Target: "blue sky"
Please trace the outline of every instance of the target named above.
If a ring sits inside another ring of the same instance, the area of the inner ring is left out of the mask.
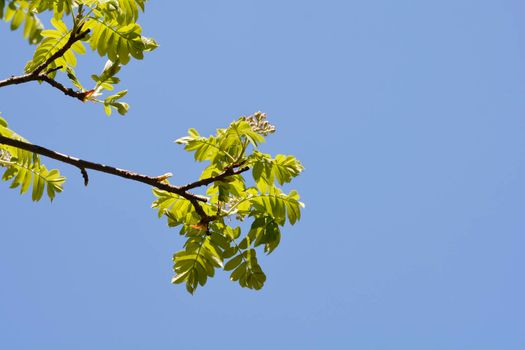
[[[94,172],[86,189],[76,169],[48,160],[68,177],[67,190],[52,203],[32,203],[29,196],[21,197],[4,183],[0,188],[2,221],[0,239],[0,348],[13,349],[210,349],[437,349],[516,350],[525,348],[525,284],[523,280],[525,232],[525,68],[524,3],[520,1],[447,0],[441,1],[241,1],[151,1],[141,21],[145,33],[157,39],[161,46],[143,61],[130,64],[120,75],[132,108],[127,116],[106,118],[100,106],[84,105],[48,87],[37,84],[0,88],[0,109],[12,128],[32,141],[77,156],[153,175],[174,172],[173,182],[183,184],[197,177],[201,167],[173,141],[193,126],[206,135],[243,114],[264,110],[279,129],[264,147],[264,152],[293,154],[303,161],[307,171],[293,184],[307,204],[301,223],[285,230],[281,246],[271,255],[260,260],[269,278],[263,291],[243,290],[220,273],[192,297],[180,286],[171,285],[171,256],[183,242],[149,207],[153,198],[148,187]],[[0,77],[20,73],[33,50],[3,23],[0,27],[2,46]],[[81,59],[78,71],[85,82],[102,61],[93,55]]]

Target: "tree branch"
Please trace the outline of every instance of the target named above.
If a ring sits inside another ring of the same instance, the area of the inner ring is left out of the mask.
[[[65,95],[76,98],[83,102],[85,101],[86,96],[88,92],[85,92],[77,91],[71,88],[68,88],[63,85],[57,81],[51,78],[46,75],[39,75],[39,79],[36,80],[41,80],[56,88],[64,93]]]
[[[7,79],[0,81],[0,87],[20,84],[32,81],[43,81],[63,92],[66,95],[79,99],[80,101],[84,101],[87,93],[86,92],[76,91],[63,85],[57,81],[49,77],[48,74],[60,68],[54,68],[44,73],[42,73],[50,64],[58,58],[63,56],[71,47],[76,42],[81,40],[87,36],[90,31],[89,29],[82,31],[82,27],[78,28],[73,28],[73,29],[69,38],[62,48],[57,51],[41,64],[32,72],[21,76],[13,76]]]
[[[74,27],[71,32],[70,36],[64,46],[58,50],[45,61],[36,68],[32,73],[33,74],[38,75],[47,67],[54,61],[58,58],[63,56],[71,47],[74,43],[81,40],[86,37],[89,33],[91,29],[87,29],[82,32],[82,27],[76,28]]]
[[[24,83],[32,81],[43,81],[63,92],[67,96],[73,97],[82,101],[85,99],[87,92],[76,91],[72,88],[68,88],[62,84],[55,80],[44,74],[35,75],[32,73],[20,76],[14,76],[5,80],[0,81],[0,87],[11,85],[15,85]]]
[[[206,197],[191,193],[189,190],[197,187],[206,186],[214,182],[223,180],[229,176],[236,175],[249,170],[249,167],[240,168],[245,162],[234,164],[222,173],[218,175],[191,183],[181,187],[172,185],[164,181],[166,176],[160,176],[154,177],[110,166],[81,159],[54,151],[41,146],[13,139],[0,135],[0,144],[8,145],[54,159],[64,163],[72,165],[80,169],[86,186],[88,183],[88,175],[86,169],[90,169],[135,181],[147,184],[170,193],[176,194],[190,201],[194,208],[201,218],[201,222],[208,223],[216,219],[218,215],[212,216],[206,214],[200,203],[208,201]]]
[[[87,168],[89,169],[117,176],[131,180],[147,184],[168,192],[176,194],[191,201],[203,202],[207,202],[207,198],[202,196],[190,193],[180,189],[180,187],[171,185],[156,177],[148,176],[127,170],[85,160],[81,159],[54,151],[41,146],[27,143],[22,141],[16,140],[0,135],[0,144],[8,145],[48,157],[74,166],[80,169],[84,175]]]

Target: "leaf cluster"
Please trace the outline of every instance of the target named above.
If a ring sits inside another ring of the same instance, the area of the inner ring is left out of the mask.
[[[184,145],[186,151],[192,152],[196,161],[209,163],[200,176],[201,184],[206,185],[207,203],[201,205],[206,217],[198,214],[192,202],[178,195],[155,189],[153,193],[157,197],[151,206],[157,209],[159,217],[165,216],[170,227],[181,226],[180,234],[186,237],[185,248],[173,256],[175,276],[172,283],[186,283],[186,287],[191,294],[195,291],[198,285],[204,285],[208,277],[212,277],[217,267],[231,272],[230,279],[237,282],[243,287],[258,289],[263,287],[266,277],[257,259],[256,249],[260,247],[267,254],[272,253],[279,245],[281,238],[281,228],[288,223],[294,224],[300,219],[302,204],[297,191],[284,192],[281,186],[291,181],[302,172],[303,166],[294,156],[280,155],[273,157],[258,150],[267,135],[274,132],[275,128],[267,122],[263,113],[259,112],[249,117],[242,117],[225,128],[217,130],[216,134],[206,137],[201,135],[194,129],[190,129],[187,136],[180,138],[175,142]],[[243,176],[246,171],[251,171],[251,179]]]
[[[21,195],[32,188],[32,201],[40,201],[45,191],[51,202],[55,197],[56,193],[62,192],[62,188],[65,178],[55,169],[49,170],[40,162],[40,158],[37,154],[6,145],[0,145],[0,167],[5,168],[2,178],[5,181],[11,181],[11,188],[20,188]],[[0,117],[0,135],[6,137],[26,142],[27,141],[8,128],[8,124],[4,119]]]
[[[144,53],[159,47],[155,40],[142,35],[142,27],[138,24],[139,13],[144,11],[146,0],[4,0],[0,0],[0,17],[11,23],[10,28],[15,31],[24,23],[24,35],[30,43],[37,45],[32,59],[27,62],[25,71],[28,75],[46,65],[44,74],[54,79],[60,71],[83,93],[84,100],[103,104],[106,114],[110,116],[113,108],[122,116],[128,111],[129,105],[119,100],[126,94],[125,90],[98,100],[103,90],[112,90],[114,85],[120,82],[115,75],[120,67],[130,62],[131,58],[139,60],[144,59]],[[74,70],[77,64],[77,55],[86,54],[86,45],[102,57],[106,57],[108,61],[101,76],[92,75],[96,86],[86,89],[80,82]],[[42,12],[51,12],[50,28],[45,29],[38,17]],[[74,42],[68,49],[61,53],[69,41]],[[108,70],[108,66],[112,66],[113,70]],[[99,80],[104,76],[104,81]]]
[[[41,33],[44,28],[42,23],[33,10],[34,10],[34,4],[30,1],[12,1],[0,0],[0,19],[4,19],[5,21],[10,23],[10,29],[15,30],[23,26],[23,36],[27,39],[30,44],[36,44],[42,40],[42,36]]]

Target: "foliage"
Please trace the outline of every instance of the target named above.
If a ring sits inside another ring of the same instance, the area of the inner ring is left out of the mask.
[[[232,271],[230,277],[232,281],[237,281],[243,287],[259,289],[264,285],[266,277],[258,262],[255,248],[261,246],[268,255],[279,246],[281,235],[280,228],[288,222],[293,225],[300,219],[300,210],[303,205],[296,190],[285,194],[279,186],[289,182],[304,169],[299,161],[292,156],[278,155],[274,158],[258,151],[258,147],[275,128],[265,121],[265,115],[259,112],[250,117],[243,117],[232,123],[226,129],[218,129],[216,134],[208,137],[203,137],[195,129],[189,129],[188,136],[180,138],[176,142],[184,145],[186,151],[193,152],[195,160],[210,163],[201,174],[200,180],[220,175],[239,165],[250,169],[254,182],[252,186],[248,185],[246,179],[240,174],[235,174],[211,183],[206,192],[210,199],[203,208],[213,221],[209,222],[203,221],[195,211],[190,201],[175,194],[155,189],[154,193],[157,198],[151,207],[158,209],[158,216],[166,216],[169,227],[181,226],[180,234],[186,237],[185,249],[175,254],[173,258],[176,275],[173,279],[174,283],[186,282],[186,287],[189,292],[193,293],[199,284],[203,286],[208,278],[213,276],[216,268]],[[243,226],[248,228],[244,237],[241,233]],[[246,221],[252,222],[248,227]]]
[[[23,30],[23,34],[30,44],[38,44],[43,38],[41,34],[44,27],[33,9],[33,2],[27,1],[8,1],[7,6],[6,5],[6,0],[0,0],[0,18],[3,18],[5,21],[10,22],[10,30],[17,30],[24,22]]]
[[[45,190],[50,200],[54,200],[56,192],[62,192],[62,185],[66,179],[60,175],[58,170],[54,169],[49,171],[45,166],[40,163],[40,158],[37,154],[6,145],[0,145],[0,167],[6,168],[1,179],[5,181],[11,181],[10,188],[15,188],[20,187],[20,193],[22,194],[28,191],[32,185],[32,201],[39,201],[42,197]],[[6,120],[0,117],[0,135],[11,138],[16,140],[27,141],[9,129]]]
[[[117,101],[127,93],[123,91],[101,100],[97,98],[101,95],[103,90],[113,90],[113,85],[120,82],[115,76],[121,66],[129,63],[131,58],[140,60],[144,58],[144,53],[159,47],[153,39],[142,36],[142,28],[137,22],[140,10],[144,12],[145,0],[6,0],[0,0],[0,17],[9,22],[11,30],[16,30],[24,23],[24,35],[30,43],[37,45],[32,59],[26,64],[25,72],[30,73],[36,70],[62,48],[74,34],[85,30],[89,34],[72,44],[70,48],[46,66],[49,77],[55,78],[57,71],[63,72],[79,90],[85,93],[85,100],[103,104],[106,114],[110,115],[113,108],[123,116],[129,107],[126,103]],[[108,61],[101,76],[91,75],[96,85],[90,89],[84,88],[77,77],[74,69],[77,63],[77,55],[86,53],[85,43],[102,57],[107,57]],[[38,16],[47,11],[52,11],[51,28],[46,30]],[[99,81],[102,76],[113,79],[103,82]]]
[[[302,172],[303,167],[295,157],[288,155],[273,156],[261,152],[259,147],[276,128],[266,120],[266,115],[260,112],[250,116],[242,117],[208,137],[202,136],[194,129],[189,130],[188,135],[177,140],[199,162],[208,163],[198,180],[180,188],[169,184],[168,175],[152,178],[138,174],[141,181],[152,185],[155,199],[152,205],[158,212],[158,217],[166,217],[169,227],[180,227],[180,233],[184,238],[184,248],[173,256],[175,274],[172,283],[184,283],[191,294],[219,269],[230,271],[230,279],[244,287],[257,290],[263,287],[266,277],[259,263],[257,250],[270,254],[277,248],[281,240],[281,229],[288,223],[293,225],[300,219],[302,204],[297,190],[286,192],[281,188]],[[128,91],[112,92],[120,81],[116,74],[132,59],[143,59],[144,53],[154,50],[158,45],[153,39],[142,36],[142,28],[138,23],[139,13],[144,11],[146,0],[0,0],[0,17],[9,22],[11,31],[23,27],[23,34],[30,44],[36,45],[34,54],[25,67],[25,76],[19,77],[17,82],[0,80],[0,87],[30,81],[45,81],[68,95],[79,99],[102,104],[108,116],[115,110],[123,116],[130,106],[121,100]],[[21,194],[27,192],[32,185],[32,200],[40,200],[45,190],[51,200],[61,191],[64,179],[57,170],[47,170],[36,153],[0,143],[0,167],[6,168],[2,180],[11,181],[11,188],[20,187]],[[108,60],[100,73],[90,75],[95,84],[86,89],[76,76],[77,55],[86,53],[88,47]],[[0,137],[28,142],[8,128],[7,122],[0,117]],[[51,27],[45,28],[39,16],[47,11]],[[63,77],[78,90],[64,87],[57,79]],[[203,187],[207,189],[200,197],[189,191]],[[72,163],[80,168],[87,185],[87,173],[82,164]],[[251,177],[243,177],[249,170]],[[110,91],[111,95],[101,96]]]

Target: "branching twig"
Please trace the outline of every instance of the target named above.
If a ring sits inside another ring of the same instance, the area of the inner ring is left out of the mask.
[[[74,43],[83,39],[89,34],[90,30],[88,29],[84,30],[80,27],[81,28],[73,28],[73,29],[67,42],[58,50],[46,60],[36,68],[31,74],[39,75],[42,71],[46,69],[52,62],[61,57],[69,50]]]
[[[0,81],[0,87],[11,85],[21,84],[32,81],[43,81],[47,83],[61,91],[66,95],[76,98],[82,101],[84,101],[86,94],[85,92],[75,91],[74,89],[65,87],[64,85],[46,75],[42,74],[35,76],[32,73],[21,76],[14,76],[5,80]]]
[[[67,95],[78,99],[84,101],[86,96],[86,92],[76,91],[63,85],[47,75],[60,68],[53,68],[44,73],[44,71],[52,62],[61,57],[69,50],[74,43],[83,39],[89,34],[90,30],[82,30],[82,27],[73,29],[69,38],[62,48],[57,51],[30,73],[19,76],[13,76],[7,79],[0,81],[0,87],[20,84],[32,81],[44,81]]]
[[[231,166],[220,174],[212,177],[207,178],[197,181],[191,183],[180,187],[181,190],[187,191],[197,187],[206,186],[216,181],[224,180],[227,176],[237,175],[249,170],[249,167],[241,167],[245,164],[245,160],[244,162],[238,163]]]

